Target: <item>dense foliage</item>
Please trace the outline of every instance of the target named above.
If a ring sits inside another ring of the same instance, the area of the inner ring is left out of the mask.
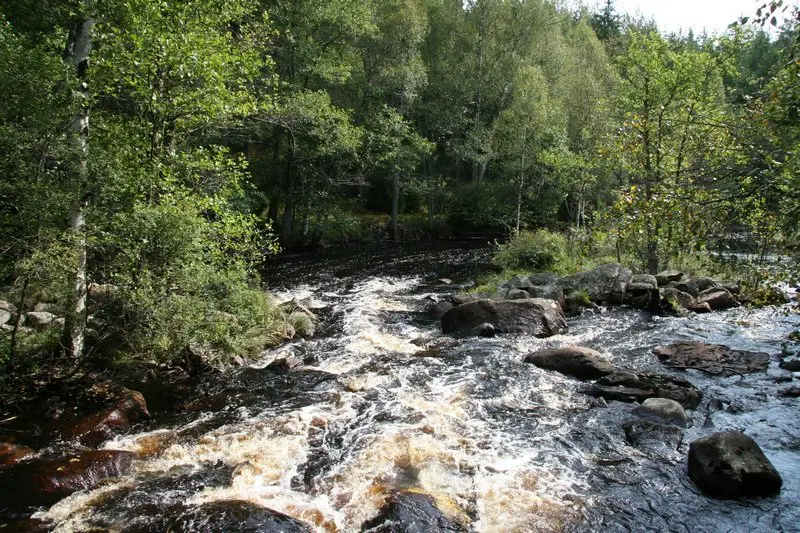
[[[49,343],[75,361],[85,352],[175,360],[190,346],[223,359],[293,335],[292,320],[308,329],[307,319],[281,312],[264,292],[256,270],[265,256],[285,246],[364,238],[570,228],[570,238],[526,232],[501,252],[517,267],[563,264],[565,247],[572,265],[581,266],[581,251],[597,246],[648,271],[689,263],[706,251],[750,241],[762,255],[797,244],[800,225],[800,69],[797,10],[772,1],[720,36],[662,35],[651,22],[619,16],[610,0],[596,13],[564,10],[549,0],[327,0],[199,0],[184,2],[145,0],[69,0],[61,3],[7,0],[0,9],[0,234],[3,295],[20,313],[43,301],[64,318],[63,333],[28,331],[16,319],[7,323],[0,364],[19,364],[26,348]],[[531,244],[542,249],[528,257]]]

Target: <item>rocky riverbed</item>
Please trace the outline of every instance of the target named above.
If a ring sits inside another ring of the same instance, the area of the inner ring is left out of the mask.
[[[798,378],[785,364],[798,345],[786,338],[800,323],[791,303],[754,310],[739,306],[716,309],[680,304],[686,314],[660,305],[672,288],[698,301],[705,290],[722,288],[737,302],[736,294],[718,281],[680,278],[666,281],[631,277],[619,285],[625,267],[605,267],[616,278],[594,293],[586,287],[587,274],[566,280],[511,281],[503,297],[474,307],[447,335],[431,309],[454,301],[488,259],[488,250],[479,246],[416,247],[361,251],[333,258],[298,257],[277,263],[268,275],[283,298],[303,301],[320,319],[317,338],[288,344],[226,374],[187,376],[142,375],[132,383],[108,383],[78,397],[44,397],[36,413],[0,423],[0,522],[10,531],[390,531],[397,527],[429,531],[790,531],[800,522],[800,411],[797,407]],[[492,321],[509,309],[522,309],[525,319],[509,311],[513,329]],[[493,336],[475,336],[470,328],[491,323]],[[586,292],[578,309],[566,306],[574,292]]]

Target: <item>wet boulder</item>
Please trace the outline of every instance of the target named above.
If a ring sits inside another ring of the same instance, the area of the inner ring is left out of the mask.
[[[657,308],[660,297],[657,280],[654,276],[647,274],[638,274],[632,276],[627,288],[625,295],[624,303],[639,309],[652,309]]]
[[[720,498],[755,497],[772,496],[780,492],[782,480],[780,475],[754,440],[739,431],[725,431],[695,440],[690,444],[688,456],[688,466],[689,476],[700,489],[708,495]]]
[[[641,418],[648,419],[663,424],[673,425],[683,427],[688,427],[690,421],[682,405],[674,400],[666,398],[648,398],[640,405],[633,410],[634,414]]]
[[[625,433],[626,441],[631,445],[640,449],[651,450],[659,452],[669,452],[676,451],[682,441],[684,433],[682,429],[673,425],[667,424],[663,424],[649,420],[633,420],[625,423],[623,427]]]
[[[436,303],[431,309],[431,314],[437,319],[441,319],[448,311],[454,307],[452,301],[447,300],[443,300]]]
[[[444,315],[441,322],[443,332],[448,334],[465,335],[473,335],[476,327],[486,323],[491,324],[497,333],[529,334],[538,337],[546,337],[567,332],[565,315],[556,301],[534,298],[520,300],[482,300],[456,306]]]
[[[558,281],[566,295],[575,291],[585,291],[592,302],[603,304],[622,304],[628,285],[632,275],[631,271],[618,263],[611,263],[597,267],[591,271],[583,272],[562,278]]]
[[[0,467],[12,465],[25,459],[33,454],[33,450],[25,446],[12,443],[0,442]]]
[[[696,299],[696,303],[699,304],[707,303],[713,311],[722,310],[741,305],[728,290],[723,287],[714,287],[701,292],[700,292]]]
[[[696,408],[702,397],[702,392],[689,382],[661,374],[645,373],[638,373],[627,371],[617,371],[601,378],[592,385],[588,392],[591,396],[603,397],[607,400],[616,400],[626,402],[643,402],[649,398],[666,398],[674,400],[679,403],[685,408],[692,409]]]
[[[613,372],[612,363],[600,353],[589,348],[578,346],[566,346],[560,348],[541,350],[526,356],[525,362],[531,363],[540,368],[552,370],[581,379],[596,379]]]
[[[182,513],[171,522],[167,530],[172,532],[213,533],[219,532],[260,533],[313,533],[314,529],[311,525],[286,515],[270,509],[258,506],[250,502],[235,500],[206,502]]]
[[[496,331],[494,327],[491,323],[484,323],[477,326],[473,332],[475,336],[487,338],[492,338],[496,336]]]
[[[659,288],[667,287],[669,283],[674,282],[680,281],[689,277],[688,275],[681,271],[676,270],[672,269],[673,270],[667,270],[660,272],[655,275]]]
[[[118,434],[129,431],[134,423],[151,417],[144,398],[140,392],[124,389],[115,405],[94,413],[63,426],[57,431],[59,437],[65,440],[77,440],[87,446],[97,446]]]
[[[667,366],[680,369],[692,368],[711,374],[723,376],[731,376],[764,371],[768,368],[770,357],[767,353],[732,349],[724,345],[710,344],[699,342],[681,342],[666,346],[660,346],[653,349],[653,353]]]
[[[0,471],[0,493],[13,505],[23,506],[50,505],[76,491],[94,487],[101,481],[107,478],[120,476],[127,472],[136,454],[130,452],[105,450],[84,452],[75,456],[58,459],[37,459],[21,462]]]
[[[462,532],[466,530],[441,512],[436,506],[433,498],[429,495],[408,491],[397,491],[389,496],[378,516],[364,523],[361,528],[362,532],[377,533],[443,533]]]

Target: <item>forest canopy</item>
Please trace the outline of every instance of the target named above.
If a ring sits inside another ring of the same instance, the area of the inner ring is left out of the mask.
[[[694,255],[743,243],[761,254],[796,247],[800,225],[800,13],[779,0],[760,6],[721,35],[663,34],[652,22],[621,15],[610,0],[596,11],[563,8],[548,0],[194,0],[86,0],[54,1],[6,0],[0,8],[0,169],[0,274],[10,317],[38,301],[49,301],[64,319],[62,328],[47,330],[44,339],[74,361],[88,349],[139,354],[158,360],[184,357],[186,345],[205,353],[240,354],[311,328],[304,319],[280,311],[264,291],[258,270],[265,257],[283,248],[365,239],[500,235],[544,228],[563,233],[580,250],[603,247],[644,273],[684,264]],[[42,334],[18,335],[19,319],[8,324],[0,364],[19,365],[19,353],[42,346]]]

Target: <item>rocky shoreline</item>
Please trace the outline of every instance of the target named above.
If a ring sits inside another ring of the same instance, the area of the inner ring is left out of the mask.
[[[495,294],[454,294],[436,303],[431,311],[441,322],[443,333],[459,336],[491,336],[504,333],[521,333],[543,338],[567,331],[565,314],[577,314],[586,309],[599,310],[601,306],[624,306],[660,314],[683,316],[693,313],[708,313],[740,306],[750,300],[737,283],[720,281],[675,270],[668,270],[655,275],[635,274],[621,264],[606,264],[589,271],[561,277],[553,273],[539,273],[528,276],[517,275],[501,285]],[[599,352],[583,346],[564,346],[527,354],[525,362],[583,380],[596,380],[583,391],[599,399],[590,405],[603,408],[608,400],[641,404],[633,411],[637,418],[624,424],[626,439],[634,447],[676,450],[683,440],[683,430],[689,419],[685,411],[697,408],[704,394],[689,381],[662,374],[640,372],[629,369],[614,369],[609,359]],[[687,459],[689,476],[701,490],[712,497],[727,498],[771,496],[780,492],[783,480],[756,442],[741,432],[718,432],[690,443]],[[769,354],[732,349],[726,346],[696,342],[683,342],[654,348],[652,353],[667,367],[683,370],[694,369],[722,377],[765,371],[769,363]],[[784,294],[776,303],[789,303]]]

